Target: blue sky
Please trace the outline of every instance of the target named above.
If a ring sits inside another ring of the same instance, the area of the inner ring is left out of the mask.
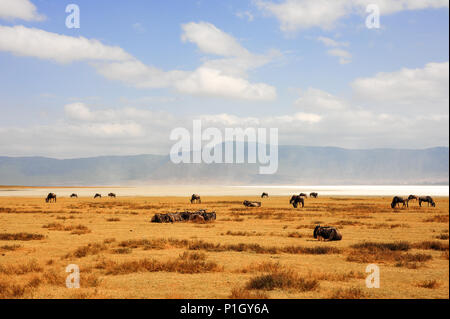
[[[380,4],[380,29],[368,29],[365,25],[365,0],[333,1],[291,0],[271,1],[74,1],[80,8],[80,29],[69,29],[65,26],[67,1],[0,0],[0,155],[39,155],[61,157],[148,153],[167,153],[170,147],[169,134],[174,127],[189,127],[194,118],[204,119],[205,125],[221,127],[236,126],[280,127],[280,144],[335,146],[351,148],[367,148],[384,147],[417,148],[448,145],[448,24],[448,1],[367,1]],[[29,44],[38,36],[45,40],[34,46]],[[79,44],[79,36],[90,40],[89,44]],[[96,40],[102,47],[103,52],[93,49]],[[56,50],[66,45],[72,45],[73,50]],[[113,48],[121,50],[119,58]]]

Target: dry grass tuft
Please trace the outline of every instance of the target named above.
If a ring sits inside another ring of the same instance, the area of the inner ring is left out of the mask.
[[[301,277],[297,274],[292,271],[277,271],[268,274],[260,275],[250,279],[246,286],[247,289],[262,290],[285,289],[292,289],[297,290],[302,292],[316,290],[319,286],[319,282],[315,279]]]
[[[229,299],[269,299],[269,297],[265,292],[257,291],[252,291],[248,289],[242,288],[233,288],[229,297]]]
[[[435,280],[428,280],[417,283],[417,286],[422,288],[433,289],[437,288],[439,285],[439,283]]]
[[[366,297],[366,294],[360,289],[362,288],[355,287],[351,287],[349,288],[339,288],[332,293],[330,297],[330,299],[361,299]]]
[[[45,236],[41,234],[25,233],[21,232],[23,233],[0,233],[0,240],[6,240],[13,241],[11,240],[24,241],[37,240],[41,240],[45,238]]]

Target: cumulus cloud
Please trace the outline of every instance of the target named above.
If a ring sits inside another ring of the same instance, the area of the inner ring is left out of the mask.
[[[419,113],[427,112],[431,110],[444,111],[448,114],[449,92],[449,61],[440,63],[427,63],[425,67],[412,69],[408,68],[404,68],[398,71],[390,72],[381,72],[372,77],[359,78],[351,83],[354,92],[362,101],[375,102],[380,108],[384,105],[388,108],[396,107],[405,111]]]
[[[300,96],[294,103],[294,105],[304,110],[316,111],[320,111],[341,110],[347,107],[346,103],[341,99],[327,92],[314,88],[309,88],[301,93]]]
[[[381,14],[385,15],[407,10],[418,10],[430,8],[434,9],[439,8],[448,7],[450,3],[446,0],[398,0],[394,1],[388,0],[335,0],[331,1],[327,0],[286,0],[279,2],[260,0],[256,0],[255,3],[258,8],[264,12],[275,17],[279,21],[281,30],[287,32],[291,32],[315,27],[327,30],[334,28],[340,20],[352,14],[365,14],[365,10],[368,4],[375,4],[379,6]]]
[[[126,53],[122,48],[115,46],[108,46],[103,44],[97,40],[80,37],[74,37],[62,35],[35,28],[28,28],[20,25],[11,27],[5,26],[0,26],[0,51],[4,51],[23,56],[29,56],[38,58],[51,60],[62,63],[85,60],[90,61],[96,60],[107,61],[109,60],[120,61],[128,60],[132,58],[130,54]]]
[[[37,10],[33,3],[28,0],[0,0],[0,19],[10,20],[19,19],[27,21],[41,21],[45,19],[45,16],[37,12]]]
[[[182,40],[196,44],[203,53],[218,55],[223,58],[208,59],[199,67],[191,71],[173,70],[166,71],[151,65],[146,65],[120,47],[104,45],[98,40],[81,37],[73,37],[22,26],[9,27],[0,25],[0,50],[23,56],[29,56],[64,63],[76,61],[88,61],[94,66],[98,73],[111,80],[120,81],[132,86],[143,89],[170,88],[186,94],[214,96],[248,100],[272,100],[276,98],[276,90],[273,86],[263,83],[252,83],[246,79],[248,70],[263,66],[269,62],[278,52],[271,51],[266,55],[255,55],[240,45],[236,39],[209,23],[189,23],[182,26],[183,31]]]

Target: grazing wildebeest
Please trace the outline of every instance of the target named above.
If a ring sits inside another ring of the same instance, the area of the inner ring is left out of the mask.
[[[391,204],[391,208],[394,208],[401,203],[403,204],[403,207],[408,207],[408,199],[404,199],[403,197],[395,196],[392,201]]]
[[[300,197],[302,196],[297,195],[293,195],[290,200],[290,204],[292,204],[294,208],[297,208],[299,203],[301,203],[303,209],[304,205],[304,198]]]
[[[108,197],[115,198],[116,198],[116,194],[114,193],[110,193],[109,192]]]
[[[313,233],[313,237],[318,239],[319,240],[330,241],[334,241],[341,240],[342,236],[340,232],[335,227],[327,226],[322,227],[324,226],[317,225],[319,226],[316,226]]]
[[[201,203],[201,199],[199,195],[197,194],[193,194],[191,197],[190,201],[191,203],[192,204],[196,202],[199,203]]]
[[[318,193],[316,192],[311,192],[310,195],[311,198],[317,198],[318,197]]]
[[[249,207],[261,207],[261,202],[254,201],[252,202],[247,200],[246,199],[243,203],[244,206]]]
[[[297,196],[302,197],[303,197],[307,198],[307,194],[303,193],[301,193]]]
[[[73,193],[73,195],[72,193],[70,197],[73,198],[78,198],[77,194]]]
[[[418,199],[418,197],[414,195],[409,195],[408,197],[408,201],[413,200],[417,201]]]
[[[46,198],[45,201],[48,203],[53,201],[56,202],[56,194],[53,193],[49,193]]]
[[[101,198],[102,197],[101,194],[97,193],[94,195],[94,199],[97,198]]]
[[[436,205],[433,199],[431,199],[433,198],[429,196],[425,196],[423,197],[419,197],[419,206],[421,207],[422,202],[426,202],[429,204],[426,206],[430,206],[435,207]]]
[[[264,192],[263,192],[261,196],[261,198],[268,198],[269,197],[268,193]]]

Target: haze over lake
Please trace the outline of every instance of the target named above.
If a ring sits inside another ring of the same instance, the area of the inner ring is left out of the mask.
[[[50,192],[54,192],[60,197],[67,197],[76,192],[80,197],[92,197],[96,192],[105,196],[110,192],[116,193],[118,197],[129,196],[189,196],[193,193],[196,193],[207,196],[258,196],[263,192],[267,192],[272,196],[286,196],[303,192],[307,193],[315,191],[324,196],[379,196],[406,195],[413,194],[418,195],[445,196],[449,196],[449,185],[443,185],[438,186],[420,185],[353,185],[331,186],[307,186],[285,185],[274,185],[266,186],[262,185],[248,186],[212,186],[204,185],[200,186],[190,185],[168,186],[153,186],[119,187],[94,187],[84,188],[76,187],[72,188],[68,187],[60,188],[56,187],[34,188],[29,188],[7,187],[0,189],[0,196],[28,197],[41,196],[45,196]]]

